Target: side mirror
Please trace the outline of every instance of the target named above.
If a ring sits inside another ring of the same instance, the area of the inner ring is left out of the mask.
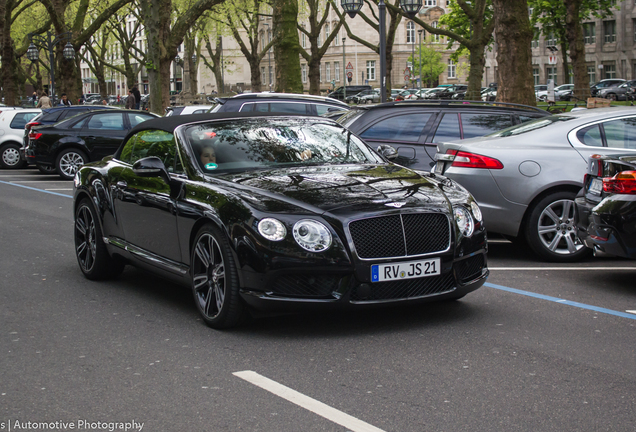
[[[151,156],[144,158],[140,159],[133,164],[133,172],[140,177],[159,177],[163,178],[166,183],[170,183],[170,177],[166,168],[162,160],[155,156]]]
[[[389,160],[393,160],[397,158],[398,154],[397,150],[393,147],[389,145],[381,145],[377,147],[377,152]]]

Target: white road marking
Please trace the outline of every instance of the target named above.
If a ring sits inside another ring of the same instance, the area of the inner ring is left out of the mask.
[[[74,189],[70,188],[65,188],[49,189],[48,188],[44,190],[51,191],[71,191]]]
[[[562,271],[560,270],[567,271],[583,270],[585,271],[592,270],[596,271],[601,270],[636,270],[636,266],[631,267],[488,267],[489,270],[502,271],[535,271],[539,270]]]
[[[69,183],[73,181],[71,180],[27,180],[23,181],[15,181],[9,182],[14,184],[29,183],[47,183],[58,182]]]
[[[636,314],[636,310],[626,310],[627,314],[628,313]]]
[[[304,395],[292,389],[263,376],[253,371],[239,371],[232,374],[245,380],[286,400],[310,411],[346,428],[353,432],[385,432],[374,426],[360,420],[314,399]]]

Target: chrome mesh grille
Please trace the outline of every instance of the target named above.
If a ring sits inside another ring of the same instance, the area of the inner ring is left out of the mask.
[[[406,214],[384,216],[357,220],[349,223],[349,229],[358,257],[367,259],[418,255],[446,250],[450,244],[450,225],[447,215],[436,213],[410,213]]]

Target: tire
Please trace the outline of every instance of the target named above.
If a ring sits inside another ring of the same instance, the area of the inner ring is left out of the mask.
[[[75,251],[79,266],[86,278],[93,280],[99,280],[111,278],[118,276],[124,271],[125,263],[120,259],[109,255],[103,240],[103,235],[93,205],[89,199],[84,198],[80,202],[75,212],[74,231],[74,235]]]
[[[617,95],[613,93],[610,93],[606,95],[606,98],[612,101],[616,101],[617,99]]]
[[[247,307],[241,298],[239,292],[239,282],[235,262],[227,238],[216,226],[209,224],[202,227],[196,235],[194,245],[191,252],[191,269],[193,297],[198,311],[207,325],[215,329],[223,329],[236,326],[244,322],[248,315]]]
[[[20,145],[15,143],[7,143],[0,147],[0,167],[6,169],[17,169],[22,168],[26,165],[25,161],[21,161],[19,151]]]
[[[88,158],[83,151],[75,149],[68,149],[61,152],[57,157],[55,166],[58,174],[65,180],[72,180],[80,167],[88,162]]]
[[[581,242],[576,234],[574,219],[575,206],[574,201],[576,192],[560,191],[548,195],[536,203],[531,209],[524,230],[525,237],[529,247],[539,256],[543,259],[550,262],[576,262],[590,255],[592,251]]]
[[[56,169],[54,166],[44,165],[36,165],[36,166],[41,173],[46,174],[52,174],[56,173]]]

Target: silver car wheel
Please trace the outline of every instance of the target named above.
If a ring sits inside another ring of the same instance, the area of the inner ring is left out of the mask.
[[[12,147],[7,147],[2,153],[2,160],[5,165],[9,167],[13,167],[20,164],[20,153],[16,148]]]
[[[59,170],[61,174],[68,178],[73,178],[75,174],[81,166],[85,164],[86,162],[81,154],[71,151],[69,151],[61,156],[58,165]]]
[[[575,206],[572,200],[563,199],[551,203],[540,214],[537,225],[537,230],[540,240],[544,247],[556,254],[568,255],[576,252],[585,246],[581,242],[576,234],[574,219]]]

